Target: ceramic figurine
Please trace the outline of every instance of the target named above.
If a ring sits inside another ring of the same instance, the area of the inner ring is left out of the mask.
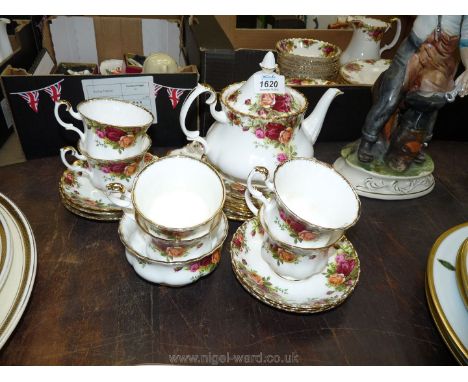
[[[366,118],[362,131],[362,137],[359,143],[352,143],[342,150],[342,157],[335,162],[335,167],[351,181],[361,195],[382,199],[407,199],[422,196],[431,191],[434,185],[432,159],[422,151],[430,140],[439,109],[455,99],[456,95],[465,96],[468,91],[468,16],[418,16],[414,23],[411,33],[401,44],[388,70],[383,73],[374,86],[375,101]],[[459,61],[460,56],[466,70],[454,81]]]

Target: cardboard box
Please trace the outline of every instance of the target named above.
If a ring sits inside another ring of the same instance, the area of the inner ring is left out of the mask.
[[[17,132],[27,159],[39,158],[45,156],[57,155],[61,147],[68,145],[75,145],[78,139],[78,134],[66,130],[56,122],[54,114],[54,103],[48,91],[56,84],[60,83],[60,98],[70,101],[74,107],[85,98],[82,81],[100,79],[117,79],[121,81],[128,78],[136,79],[149,75],[137,74],[110,76],[95,75],[77,76],[55,74],[43,75],[30,75],[25,72],[9,67],[2,73],[2,84],[8,99]],[[111,58],[123,58],[124,52],[144,53],[143,46],[138,44],[144,40],[143,29],[140,29],[140,38],[135,39],[138,45],[131,45],[131,39],[124,40],[121,46],[120,39],[110,39],[108,33],[119,33],[120,35],[135,36],[135,25],[145,26],[146,21],[133,18],[93,17],[84,21],[73,17],[72,30],[78,25],[89,27],[89,19],[93,22],[99,32],[92,41],[82,40],[83,33],[77,42],[71,33],[67,32],[66,20],[59,19],[63,28],[59,29],[68,43],[66,44],[54,37],[53,24],[56,19],[51,19],[52,27],[46,29],[44,35],[53,37],[45,45],[56,63],[57,56],[64,57],[75,54],[84,61],[76,61],[75,55],[70,62],[98,63],[89,58],[89,54],[95,54],[96,61]],[[148,131],[154,146],[181,146],[186,143],[186,139],[179,126],[179,115],[181,106],[190,89],[196,86],[199,76],[196,66],[185,66],[179,73],[150,75],[154,84],[159,85],[159,91],[154,97],[157,113],[157,122]],[[187,120],[191,129],[197,129],[196,104],[190,110]],[[64,120],[81,127],[81,122],[75,120],[61,108],[60,114]],[[39,97],[31,103],[21,95]],[[67,49],[74,40],[78,45]],[[161,46],[168,42],[167,35],[164,41],[160,42]],[[179,46],[179,36],[177,36],[177,50]],[[152,19],[150,24],[159,20]],[[155,40],[149,46],[155,46]],[[107,44],[103,44],[103,40],[107,40]],[[72,41],[67,41],[72,36]]]
[[[352,36],[352,30],[304,29],[249,29],[236,27],[236,16],[197,16],[184,19],[184,34],[185,50],[189,63],[199,66],[201,81],[209,84],[219,91],[231,83],[247,80],[253,73],[259,70],[259,64],[268,50],[274,51],[276,42],[282,38],[296,37],[313,38],[330,42],[345,50]],[[337,85],[345,93],[334,100],[325,119],[323,128],[318,141],[350,141],[360,138],[361,129],[372,102],[371,86]],[[435,128],[435,138],[447,139],[468,140],[468,130],[459,128],[468,124],[468,96],[447,106],[440,111]],[[295,88],[306,96],[310,105],[307,115],[328,87],[324,86],[312,86]],[[202,135],[206,134],[213,121],[208,108],[202,101],[207,98],[200,97],[200,122]],[[402,29],[399,43],[409,34],[414,16],[399,16],[402,21]],[[383,58],[392,58],[398,47],[398,42],[395,47],[383,54]],[[388,43],[393,37],[393,33],[389,32],[384,37],[383,44]],[[391,16],[377,16],[385,19]]]
[[[12,44],[13,52],[10,56],[4,59],[0,64],[0,73],[9,65],[20,67],[29,67],[33,62],[38,52],[37,47],[35,43],[32,23],[27,20],[13,20],[18,23],[15,29],[15,33],[13,36],[9,36]],[[13,121],[9,105],[1,87],[0,90],[0,149],[13,131]]]

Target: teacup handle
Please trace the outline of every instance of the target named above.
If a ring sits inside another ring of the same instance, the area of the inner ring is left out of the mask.
[[[65,128],[65,129],[73,131],[77,133],[80,137],[83,142],[85,141],[85,134],[79,129],[72,124],[70,123],[65,123],[60,117],[58,112],[61,105],[66,105],[66,109],[72,117],[73,117],[78,120],[82,120],[82,118],[80,114],[74,111],[71,105],[68,101],[64,100],[59,100],[55,102],[54,113],[55,117],[59,124]]]
[[[251,198],[253,196],[262,203],[266,205],[271,202],[264,196],[262,192],[256,189],[252,183],[254,176],[258,173],[263,175],[265,184],[270,191],[274,191],[274,187],[272,182],[268,179],[269,175],[269,172],[267,168],[262,166],[256,166],[250,173],[247,179],[247,188],[244,194],[247,205],[253,214],[256,215],[258,214],[258,208],[254,204]]]
[[[64,165],[69,169],[76,172],[80,172],[84,173],[90,177],[91,179],[92,177],[92,172],[89,170],[80,166],[75,165],[69,163],[65,156],[67,152],[71,152],[73,156],[80,160],[86,161],[86,157],[80,154],[75,148],[71,146],[68,146],[60,149],[60,153],[61,159]]]
[[[380,55],[386,50],[393,48],[397,42],[400,36],[401,32],[401,20],[398,18],[393,18],[389,21],[392,22],[396,21],[397,25],[397,29],[394,37],[392,41],[391,42],[380,49],[379,54]]]
[[[106,185],[106,189],[105,193],[107,197],[111,202],[120,207],[126,209],[123,211],[127,213],[135,220],[132,216],[134,212],[133,205],[131,199],[131,195],[129,191],[127,191],[124,185],[120,183],[110,183]],[[113,195],[118,193],[118,196]]]

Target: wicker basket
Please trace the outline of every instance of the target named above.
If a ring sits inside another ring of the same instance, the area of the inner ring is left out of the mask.
[[[339,61],[341,53],[341,49],[337,46],[320,40],[296,38],[291,38],[278,41],[276,45],[276,49],[278,54],[278,62],[281,73],[287,77],[291,78],[306,79],[318,79],[334,81],[339,73],[340,65]]]

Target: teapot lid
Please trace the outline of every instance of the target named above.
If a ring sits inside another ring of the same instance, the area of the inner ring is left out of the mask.
[[[228,106],[238,112],[258,117],[259,115],[263,117],[276,116],[287,116],[291,114],[296,114],[299,110],[303,108],[302,102],[296,99],[295,94],[291,92],[291,88],[285,86],[285,93],[257,93],[255,90],[255,80],[256,74],[270,74],[276,71],[277,66],[274,55],[270,50],[264,57],[260,64],[261,70],[255,73],[239,87],[234,87],[230,86],[226,90],[234,89],[230,94],[222,95]]]

